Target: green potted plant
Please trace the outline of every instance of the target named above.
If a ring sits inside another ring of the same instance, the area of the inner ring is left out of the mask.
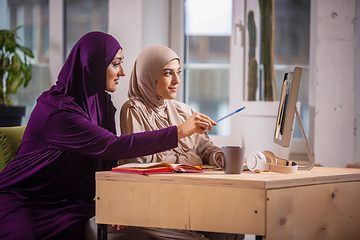
[[[261,15],[261,37],[262,55],[262,59],[264,70],[264,95],[265,101],[277,101],[277,96],[275,76],[274,67],[274,32],[275,24],[274,13],[275,15],[274,8],[274,0],[259,0],[260,11]],[[273,98],[273,94],[275,95]]]
[[[242,137],[245,148],[245,156],[248,156],[251,152],[269,150],[286,159],[289,157],[289,149],[281,147],[273,142],[273,137],[278,107],[279,103],[277,97],[274,69],[274,30],[275,26],[274,17],[274,0],[258,0],[261,20],[260,29],[260,46],[257,45],[257,34],[256,18],[253,11],[249,11],[247,17],[247,27],[249,40],[248,67],[247,96],[245,105],[247,110],[242,113],[242,126],[246,126],[242,130]],[[262,77],[260,78],[261,84],[259,82],[260,61],[256,59],[255,51],[257,46],[261,48]],[[262,91],[262,94],[256,94]],[[261,100],[258,95],[262,96]]]
[[[264,91],[264,101],[277,101],[277,95],[274,68],[274,0],[259,0],[260,13],[261,17],[261,55],[263,67]],[[248,101],[256,101],[256,93],[258,86],[258,63],[255,57],[256,37],[256,27],[254,19],[254,15],[253,11],[249,11],[248,16],[247,24],[248,22],[249,44],[249,55],[248,62],[249,60],[248,79]]]
[[[32,66],[28,58],[34,58],[32,50],[17,43],[15,39],[20,39],[16,32],[21,26],[11,30],[0,30],[0,74],[1,78],[0,85],[0,126],[11,126],[20,125],[21,121],[21,117],[25,114],[25,107],[14,107],[11,96],[17,93],[17,89],[21,86],[26,87],[31,79],[32,71]]]

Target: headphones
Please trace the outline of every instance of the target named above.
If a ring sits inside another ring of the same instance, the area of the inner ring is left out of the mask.
[[[250,154],[247,159],[247,166],[249,170],[255,173],[259,173],[263,171],[269,171],[289,174],[292,173],[296,173],[298,168],[298,164],[296,162],[283,159],[275,156],[276,155],[269,151],[266,151],[262,152],[255,152]]]

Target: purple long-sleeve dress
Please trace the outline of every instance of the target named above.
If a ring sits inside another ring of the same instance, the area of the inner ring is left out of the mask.
[[[84,226],[87,220],[94,215],[95,177],[95,171],[102,170],[110,170],[111,166],[115,165],[117,160],[151,154],[169,149],[177,146],[177,130],[175,126],[162,130],[128,135],[116,136],[114,118],[115,110],[109,95],[105,92],[106,82],[106,69],[121,46],[111,35],[98,32],[92,32],[82,37],[74,47],[66,61],[59,75],[57,83],[51,89],[40,96],[28,122],[18,154],[5,168],[0,174],[0,239],[84,239]]]

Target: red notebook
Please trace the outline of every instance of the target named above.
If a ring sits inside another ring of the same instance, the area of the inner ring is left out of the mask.
[[[112,171],[117,172],[127,173],[142,174],[148,174],[169,173],[192,173],[203,172],[202,168],[197,167],[187,164],[172,164],[164,162],[162,163],[130,163],[122,165],[112,168]]]

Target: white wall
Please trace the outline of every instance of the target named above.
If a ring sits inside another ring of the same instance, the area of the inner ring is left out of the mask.
[[[145,48],[149,46],[156,45],[164,45],[169,46],[170,32],[169,34],[170,26],[170,13],[169,9],[170,4],[169,0],[155,0],[147,1],[149,0],[144,0],[142,4],[143,4],[143,17],[142,15],[143,23],[142,48]]]
[[[315,54],[315,60],[311,62],[311,81],[314,81],[312,85],[315,89],[315,124],[314,147],[315,161],[323,166],[334,167],[344,167],[355,162],[355,136],[356,132],[355,125],[355,62],[356,4],[356,0],[312,0],[312,12],[311,26],[315,25],[316,31],[312,31],[313,35],[311,41],[313,54]]]
[[[122,79],[117,87],[117,91],[112,95],[112,99],[116,108],[117,108],[116,119],[117,132],[120,134],[119,114],[122,104],[128,99],[127,94],[131,72],[135,61],[139,53],[146,47],[159,44],[169,46],[170,36],[169,32],[170,24],[170,15],[169,0],[154,0],[150,1],[142,0],[109,0],[109,22],[108,33],[114,36],[120,43],[123,48],[124,60],[124,67],[127,75]]]
[[[58,75],[64,63],[63,49],[64,43],[64,32],[63,27],[64,7],[63,0],[49,0],[49,26],[50,24],[49,31],[49,57],[50,79],[50,87],[56,83]]]
[[[169,47],[175,51],[182,60],[181,64],[185,63],[184,62],[184,37],[178,37],[180,36],[184,36],[184,15],[182,9],[184,9],[184,2],[177,0],[169,0],[170,14],[170,27],[169,31],[170,36],[169,43]],[[177,93],[176,100],[184,102],[184,74],[180,74],[180,82]]]
[[[355,63],[355,112],[355,116],[356,122],[355,126],[356,130],[355,135],[355,143],[354,145],[355,151],[354,155],[355,159],[354,163],[356,164],[360,164],[360,67],[356,67],[360,65],[360,29],[357,25],[356,38],[356,42]],[[356,0],[356,14],[357,24],[360,24],[360,0]]]
[[[120,43],[123,49],[124,59],[124,67],[127,75],[121,79],[117,87],[117,91],[112,95],[112,101],[117,109],[116,116],[116,124],[118,135],[120,132],[119,117],[121,106],[127,99],[127,94],[130,76],[134,61],[142,48],[142,31],[143,27],[142,18],[143,13],[142,0],[109,0],[109,18],[108,33],[114,36]]]

